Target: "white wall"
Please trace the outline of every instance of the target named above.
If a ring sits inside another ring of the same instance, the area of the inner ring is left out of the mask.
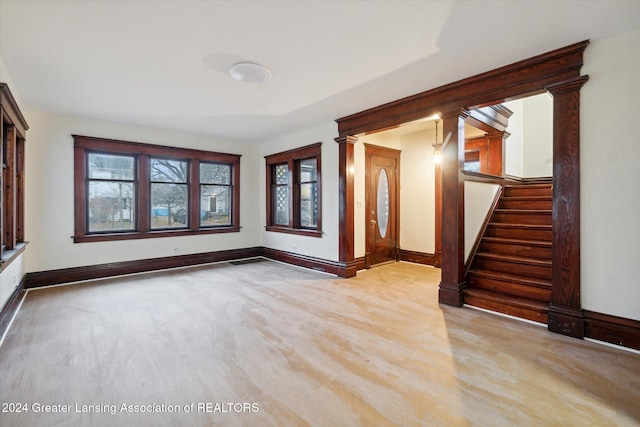
[[[529,97],[523,99],[524,115],[523,130],[524,134],[523,157],[523,177],[531,178],[540,177],[549,177],[553,175],[553,101],[551,94],[545,93]]]
[[[481,230],[488,213],[493,203],[496,194],[500,187],[499,185],[469,181],[465,181],[464,186],[464,204],[465,208],[464,217],[465,222],[464,226],[465,244],[465,263],[469,258],[471,252]]]
[[[640,157],[640,146],[637,129],[637,122],[640,115],[640,87],[638,80],[640,73],[640,28],[636,30],[604,39],[592,40],[585,52],[583,74],[588,74],[590,79],[581,90],[581,121],[580,125],[581,149],[581,266],[582,304],[584,309],[640,320],[640,282],[638,278],[638,270],[640,263],[640,224],[638,220],[640,209],[640,195],[638,165]]]
[[[553,99],[548,93],[537,95],[504,103],[506,107],[513,111],[513,115],[509,119],[509,125],[507,131],[511,134],[507,139],[505,149],[505,174],[523,178],[550,177],[553,173],[553,164],[552,160],[553,148]]]
[[[260,180],[260,156],[258,147],[207,137],[161,130],[121,125],[76,117],[30,112],[25,112],[30,126],[27,136],[26,151],[26,222],[25,226],[26,240],[30,241],[26,254],[26,270],[30,272],[131,260],[161,257],[257,246],[261,245],[259,191],[254,187]],[[73,243],[74,219],[73,143],[72,134],[76,134],[154,144],[224,152],[241,155],[240,221],[241,229],[240,233],[229,233],[105,242]]]
[[[338,137],[337,125],[334,121],[326,124],[303,131],[281,136],[265,142],[262,147],[262,156],[265,156],[316,143],[322,142],[321,171],[322,234],[321,238],[266,231],[264,227],[266,223],[266,200],[265,190],[266,182],[265,159],[261,156],[259,171],[260,179],[255,181],[258,185],[252,189],[255,197],[259,202],[258,208],[263,246],[284,251],[335,261],[339,259],[338,248],[339,227],[338,216],[338,144],[334,138]]]

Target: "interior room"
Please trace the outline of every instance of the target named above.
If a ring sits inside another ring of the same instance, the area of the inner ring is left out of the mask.
[[[640,1],[495,2],[491,1],[134,1],[0,0],[1,221],[0,302],[0,424],[13,425],[640,425],[640,285],[637,278],[640,197],[634,163],[640,152],[634,133],[640,70]]]

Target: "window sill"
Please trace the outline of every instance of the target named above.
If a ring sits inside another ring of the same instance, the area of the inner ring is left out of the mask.
[[[282,227],[272,226],[265,226],[266,231],[285,233],[290,234],[301,235],[311,237],[315,237],[319,238],[322,237],[322,231],[317,230],[299,229],[295,229]]]
[[[15,249],[3,251],[2,257],[0,261],[0,273],[4,270],[15,260],[25,251],[28,242],[21,243],[17,243]]]
[[[235,226],[227,226],[229,227],[203,228],[194,230],[188,229],[168,230],[164,230],[144,232],[133,232],[115,233],[95,234],[72,236],[74,243],[97,242],[125,240],[168,237],[188,236],[208,234],[213,234],[239,232],[241,227]]]

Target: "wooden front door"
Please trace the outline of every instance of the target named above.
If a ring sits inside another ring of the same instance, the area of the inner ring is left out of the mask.
[[[384,262],[397,260],[399,252],[398,240],[399,234],[399,173],[400,151],[382,147],[365,144],[366,164],[365,214],[366,226],[366,255],[365,262],[367,267]]]

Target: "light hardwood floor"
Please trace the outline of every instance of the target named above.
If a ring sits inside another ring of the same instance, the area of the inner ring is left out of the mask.
[[[1,426],[378,426],[593,426],[640,425],[640,354],[553,334],[542,327],[467,308],[456,308],[437,305],[438,269],[406,263],[393,264],[358,273],[358,278],[346,280],[265,260],[239,265],[227,263],[29,291],[0,349],[0,402],[27,405],[28,413],[0,412]],[[69,409],[68,413],[41,412],[46,404],[55,406],[43,409]],[[153,409],[151,413],[122,411],[126,409]],[[97,408],[108,412],[82,412]]]

